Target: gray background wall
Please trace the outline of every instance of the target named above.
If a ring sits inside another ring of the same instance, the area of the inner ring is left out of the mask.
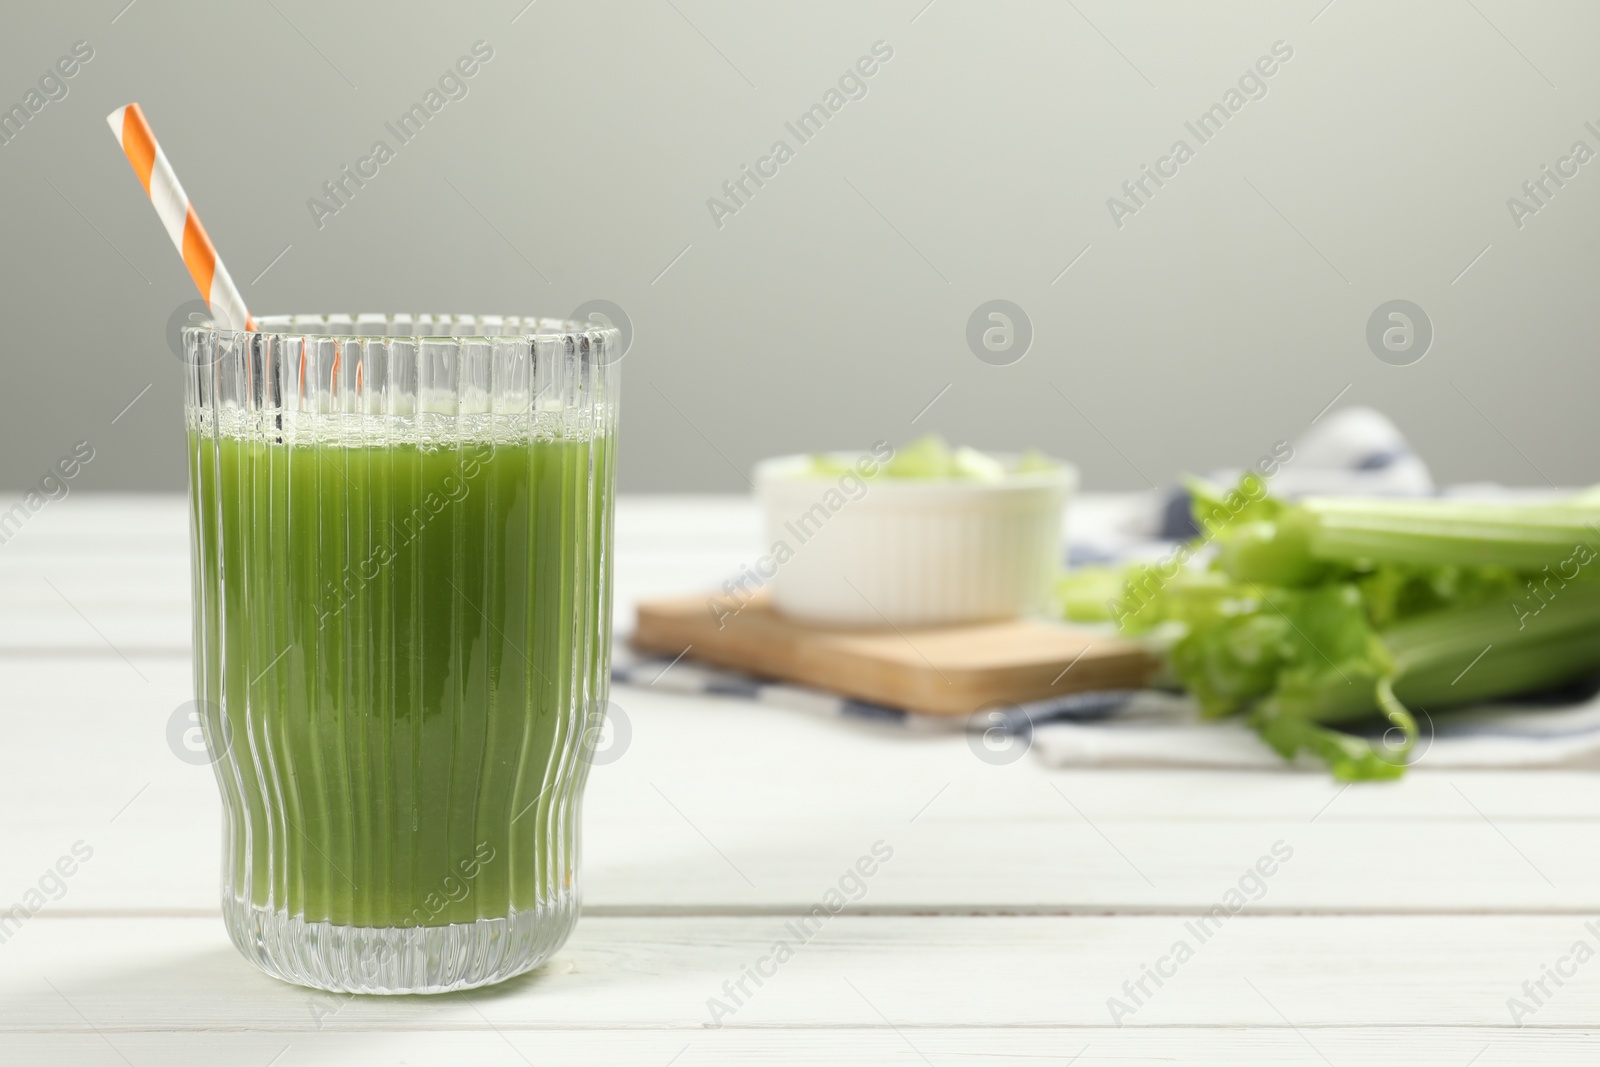
[[[1441,479],[1574,484],[1600,480],[1596,345],[1600,160],[1590,163],[1519,229],[1505,202],[1580,139],[1598,151],[1600,4],[1471,0],[1113,3],[1108,0],[833,0],[777,4],[732,0],[507,0],[443,3],[101,1],[7,6],[0,44],[0,102],[10,106],[79,39],[95,56],[0,154],[6,341],[0,488],[22,489],[81,438],[97,448],[76,489],[181,489],[179,367],[163,336],[170,313],[195,293],[102,119],[115,105],[141,101],[253,310],[568,311],[594,297],[625,307],[636,331],[625,366],[623,489],[740,491],[753,461],[775,452],[903,440],[925,429],[988,448],[1036,446],[1080,461],[1090,487],[1134,487],[1188,470],[1251,462],[1277,439],[1300,433],[1329,402],[1374,404],[1398,420]],[[495,57],[321,230],[305,202],[358,157],[479,38]],[[1368,315],[1394,297],[1420,304],[1437,332],[1426,358],[1405,367],[1380,362],[1364,340]],[[994,297],[1023,307],[1036,335],[1026,357],[1008,367],[981,363],[965,341],[968,315]],[[809,144],[784,129],[880,39],[895,54]],[[1280,39],[1294,55],[1207,145],[1184,129]],[[719,229],[705,201],[782,137],[796,157]],[[1119,229],[1105,202],[1182,137],[1196,155]]]

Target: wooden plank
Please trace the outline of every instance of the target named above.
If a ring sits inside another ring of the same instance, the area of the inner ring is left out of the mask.
[[[175,1067],[213,1067],[221,1063],[300,1067],[311,1065],[449,1067],[471,1064],[493,1067],[581,1063],[601,1067],[811,1064],[825,1063],[839,1067],[925,1066],[954,1067],[1017,1061],[1075,1067],[1277,1067],[1287,1064],[1322,1065],[1319,1052],[1331,1063],[1383,1067],[1509,1067],[1537,1063],[1554,1067],[1593,1067],[1600,1031],[1524,1028],[1322,1028],[1298,1033],[1291,1028],[986,1028],[866,1026],[704,1030],[698,1027],[643,1030],[527,1030],[503,1026],[498,1029],[385,1032],[180,1031],[8,1033],[0,1052],[0,1067],[63,1063],[125,1067],[127,1062]]]
[[[737,601],[727,600],[719,614],[706,594],[640,602],[631,642],[640,650],[674,656],[687,650],[690,658],[834,692],[860,700],[924,713],[966,716],[999,704],[1017,704],[1094,689],[1141,688],[1156,666],[1140,646],[1040,620],[1012,620],[956,626],[847,629],[810,625],[782,616],[762,593],[734,611]]]
[[[713,698],[685,698],[638,686],[613,693],[631,737],[619,759],[593,768],[585,809],[584,875],[587,904],[609,914],[738,913],[799,907],[878,838],[891,843],[897,855],[859,907],[879,911],[1194,911],[1208,906],[1278,838],[1297,850],[1259,906],[1278,911],[1582,911],[1600,901],[1600,856],[1573,844],[1592,835],[1600,818],[1600,776],[1575,772],[1438,774],[1419,771],[1400,782],[1341,787],[1319,774],[1053,770],[1027,755],[1001,766],[982,761],[962,735],[914,735]],[[81,913],[214,913],[218,891],[220,807],[211,768],[183,763],[167,745],[168,720],[189,695],[189,666],[182,657],[145,662],[147,682],[114,657],[78,660],[0,660],[0,811],[14,813],[0,857],[0,892],[17,894],[80,838],[96,850],[56,909]]]
[[[187,514],[182,496],[83,496],[71,497],[38,513],[0,552],[0,595],[10,610],[0,615],[0,652],[25,651],[54,655],[74,650],[97,655],[123,654],[138,663],[143,656],[188,653],[191,635]],[[760,517],[744,498],[620,497],[616,526],[616,612],[620,628],[631,626],[634,601],[715,586],[731,574],[760,534]]]
[[[84,1031],[89,1024],[106,1032],[223,1030],[306,1032],[604,1029],[810,1027],[858,1028],[1029,1027],[1151,1028],[1297,1027],[1315,1042],[1323,1027],[1594,1028],[1600,963],[1580,964],[1528,1014],[1513,1017],[1508,998],[1527,999],[1521,984],[1566,957],[1578,940],[1600,940],[1576,917],[1249,917],[1230,917],[1203,941],[1178,917],[971,918],[838,916],[814,921],[808,941],[794,935],[795,918],[582,918],[570,942],[540,971],[468,997],[352,998],[314,992],[269,979],[239,957],[216,919],[40,919],[27,924],[0,951],[0,1033]],[[1144,975],[1148,965],[1167,972],[1160,987]],[[1171,954],[1181,941],[1192,951],[1181,963]],[[759,987],[745,973],[758,965],[766,973]],[[773,954],[781,941],[792,953],[780,963]]]
[[[187,552],[188,516],[184,494],[101,494],[75,494],[40,511],[5,543],[3,559],[66,552],[82,555],[106,553],[122,556]],[[727,545],[746,553],[762,539],[762,517],[751,499],[737,495],[622,495],[617,498],[616,544],[619,549],[694,550]]]

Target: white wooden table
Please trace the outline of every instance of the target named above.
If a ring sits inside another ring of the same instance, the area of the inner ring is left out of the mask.
[[[0,1063],[219,1064],[819,1063],[1260,1064],[1592,1064],[1600,1060],[1600,961],[1560,964],[1575,973],[1515,1026],[1508,1003],[1582,942],[1600,950],[1600,880],[1600,777],[1577,773],[1416,773],[1401,784],[1341,788],[1311,773],[1052,772],[1030,756],[1004,766],[978,760],[961,736],[914,737],[715,698],[691,699],[637,687],[613,692],[633,731],[626,753],[592,773],[585,818],[585,914],[570,942],[541,971],[493,989],[435,998],[352,998],[318,994],[266,979],[235,953],[218,918],[219,810],[211,769],[179,761],[165,739],[169,716],[190,695],[187,542],[180,497],[74,497],[49,505],[0,550],[0,908],[40,886],[59,894],[0,943]],[[727,499],[633,498],[618,508],[618,617],[625,626],[635,599],[714,585],[757,552],[760,530],[748,504]],[[713,1028],[708,1003],[754,964],[878,841],[894,851],[847,906]],[[1253,902],[1200,943],[1194,925],[1278,842],[1291,851]],[[1123,983],[1139,981],[1147,964],[1170,974],[1135,1003]],[[79,842],[93,854],[58,882],[46,874]],[[1168,955],[1179,940],[1194,950],[1181,964]]]

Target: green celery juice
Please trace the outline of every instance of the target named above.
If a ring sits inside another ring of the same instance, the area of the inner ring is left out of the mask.
[[[371,444],[318,440],[286,443],[269,433],[203,432],[190,428],[197,682],[225,795],[225,891],[246,906],[340,927],[428,927],[495,919],[573,900],[578,810],[596,713],[604,709],[608,670],[611,447],[608,437],[430,442],[423,438]]]

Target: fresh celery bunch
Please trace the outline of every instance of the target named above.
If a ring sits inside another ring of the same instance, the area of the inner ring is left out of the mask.
[[[1124,633],[1165,633],[1169,671],[1198,701],[1208,718],[1240,713],[1286,759],[1305,751],[1321,759],[1343,780],[1397,778],[1418,735],[1412,709],[1435,710],[1552,687],[1600,671],[1600,494],[1593,490],[1560,502],[1531,505],[1314,498],[1294,505],[1267,497],[1247,481],[1228,495],[1200,482],[1191,486],[1201,541],[1162,563],[1076,571],[1062,581],[1061,602],[1068,618],[1114,620]],[[1393,744],[1374,743],[1330,726],[1378,716],[1385,716],[1399,739]],[[1217,546],[1208,571],[1184,565],[1205,543]]]

